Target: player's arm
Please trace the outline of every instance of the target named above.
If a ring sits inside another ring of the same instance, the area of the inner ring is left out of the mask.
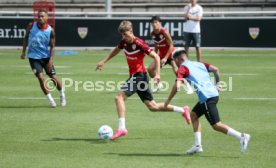
[[[54,29],[52,29],[50,39],[50,61],[53,61],[54,55],[54,51],[55,45],[56,37]]]
[[[154,59],[155,62],[156,74],[154,78],[155,81],[158,82],[160,81],[160,61],[159,57],[157,53],[153,51],[152,50],[149,54],[150,57]]]
[[[159,56],[159,51],[156,45],[154,48],[154,50]]]
[[[161,63],[162,67],[166,62],[168,58],[173,51],[174,50],[173,43],[172,39],[168,31],[167,30],[164,34],[164,36],[168,45],[169,45],[169,48],[164,58],[162,59]]]
[[[185,6],[184,11],[184,18],[185,20],[189,20],[188,15],[189,17],[189,13],[191,6],[191,4],[189,4]]]
[[[208,69],[210,73],[211,71],[214,75],[216,82],[217,83],[221,82],[220,81],[220,73],[219,69],[215,66],[211,65],[210,64]]]
[[[199,21],[202,19],[202,16],[194,16],[188,15],[187,18],[188,20]]]
[[[209,65],[208,70],[213,73],[215,78],[216,84],[218,91],[221,91],[222,87],[220,83],[220,72],[218,68],[218,67],[211,65]]]
[[[177,79],[175,82],[173,87],[172,88],[168,98],[167,99],[164,105],[165,107],[169,106],[167,105],[170,104],[171,101],[176,94],[178,90],[179,91],[180,90],[179,87],[181,86],[182,82],[182,80]]]
[[[49,61],[47,65],[47,71],[50,72],[52,68],[53,64],[54,55],[55,41],[56,37],[54,29],[51,30],[50,41],[50,45],[49,43],[50,49],[50,57]]]
[[[193,16],[189,15],[187,17],[188,20],[199,21],[202,19],[203,14],[203,10],[201,9],[200,8],[199,14],[197,16]]]
[[[121,49],[117,47],[115,47],[111,52],[108,57],[107,57],[101,61],[96,65],[96,70],[102,70],[105,63],[107,62],[115,56],[121,51]]]
[[[26,29],[26,33],[24,39],[23,38],[22,52],[20,57],[21,59],[25,59],[27,46],[28,44],[28,40],[31,28],[32,28],[33,23],[29,23],[29,24]]]
[[[178,91],[180,91],[180,87],[184,82],[184,84],[188,84],[187,79],[186,81],[185,77],[189,76],[189,71],[186,67],[182,66],[181,65],[178,69],[177,74],[177,79],[176,79],[173,87],[172,88],[168,98],[167,99],[165,103],[165,107],[169,104]]]

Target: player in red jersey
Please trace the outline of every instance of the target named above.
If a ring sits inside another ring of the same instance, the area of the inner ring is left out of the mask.
[[[151,23],[153,30],[151,33],[151,36],[154,42],[155,46],[155,48],[159,56],[161,67],[161,68],[167,64],[171,65],[173,71],[176,75],[178,69],[173,59],[172,58],[172,52],[174,51],[173,42],[170,34],[166,29],[162,27],[162,21],[160,17],[158,16],[153,16],[151,19]],[[148,69],[148,72],[151,78],[153,78],[154,77],[156,73],[155,68],[156,65],[155,62],[153,62],[149,65]],[[163,88],[162,83],[158,83],[155,89],[153,90],[156,92]]]
[[[171,112],[177,112],[182,114],[188,124],[190,123],[189,106],[180,107],[169,105],[165,108],[163,103],[156,103],[153,99],[153,97],[149,88],[148,79],[145,66],[144,65],[144,59],[146,55],[149,55],[154,61],[157,66],[155,70],[156,72],[154,79],[159,82],[160,78],[160,60],[158,56],[144,41],[137,37],[133,33],[133,29],[131,21],[122,21],[118,29],[119,33],[122,35],[122,39],[120,43],[113,49],[109,56],[104,59],[97,64],[96,70],[102,70],[105,63],[107,62],[115,56],[123,49],[128,64],[130,77],[127,80],[122,86],[121,89],[115,97],[115,101],[117,109],[119,120],[119,125],[118,129],[111,139],[114,140],[118,138],[127,134],[128,132],[125,125],[125,103],[126,99],[135,93],[137,93],[143,103],[147,106],[150,111],[154,112],[158,111]]]

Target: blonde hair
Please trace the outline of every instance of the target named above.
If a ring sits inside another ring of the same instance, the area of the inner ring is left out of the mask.
[[[121,22],[118,28],[118,32],[121,33],[121,34],[127,32],[125,31],[129,31],[133,29],[132,23],[129,21],[125,20]]]

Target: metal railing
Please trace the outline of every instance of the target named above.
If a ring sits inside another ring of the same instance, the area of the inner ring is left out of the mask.
[[[100,17],[107,17],[109,18],[114,17],[112,18],[121,17],[143,17],[157,15],[169,17],[181,17],[182,19],[183,13],[184,12],[57,12],[59,11],[55,12],[56,17],[83,17],[87,18]],[[248,17],[252,16],[257,17],[265,17],[269,16],[276,17],[276,11],[222,11],[210,12],[206,11],[205,13],[204,11],[204,17]],[[33,11],[0,11],[0,17],[12,17],[17,16],[15,17],[33,16]]]

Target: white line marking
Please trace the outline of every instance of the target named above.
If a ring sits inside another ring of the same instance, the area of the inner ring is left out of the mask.
[[[251,73],[253,74],[247,73],[221,73],[221,75],[232,76],[256,76],[260,74],[255,74]]]
[[[270,56],[276,56],[276,54],[266,53],[268,54],[263,54],[259,53],[255,54],[249,54],[237,53],[235,54],[223,54],[223,57],[251,57],[253,56],[258,57],[267,56],[265,57]],[[222,56],[222,54],[210,53],[206,53],[203,55],[210,57],[215,57]]]
[[[0,97],[0,99],[17,100],[45,100],[48,98],[44,97],[7,97],[4,96]],[[59,98],[55,98],[53,99],[57,99]]]
[[[243,97],[245,98],[232,98],[235,100],[276,100],[276,98],[260,98],[262,97],[258,98],[251,98],[247,97],[249,98]]]
[[[117,73],[117,75],[129,75],[129,73]]]

